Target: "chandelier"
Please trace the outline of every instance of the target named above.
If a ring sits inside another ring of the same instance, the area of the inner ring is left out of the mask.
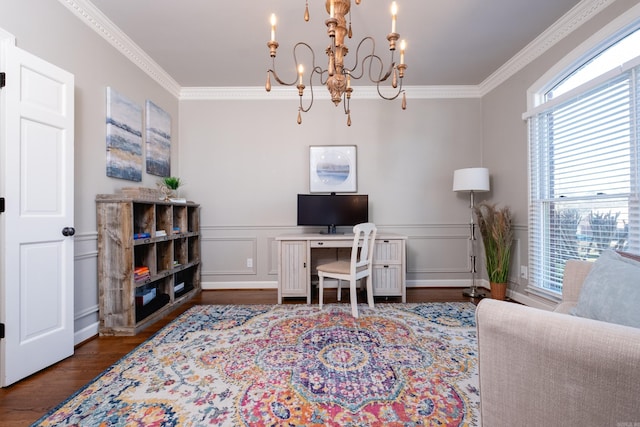
[[[291,82],[283,81],[276,71],[275,62],[276,52],[279,45],[275,38],[276,22],[276,14],[271,14],[271,37],[267,44],[272,60],[272,67],[267,71],[266,92],[271,91],[271,74],[280,85],[297,87],[300,100],[298,111],[297,124],[303,123],[301,113],[309,111],[313,104],[313,81],[317,74],[321,85],[326,85],[332,100],[336,106],[343,100],[344,111],[347,116],[347,125],[351,126],[350,105],[351,94],[354,90],[351,85],[351,80],[366,77],[375,85],[379,96],[386,100],[395,100],[402,93],[402,110],[406,109],[406,95],[401,85],[407,65],[403,62],[406,45],[404,39],[400,43],[400,64],[395,64],[394,57],[397,42],[400,36],[396,31],[397,6],[395,0],[391,6],[392,23],[391,30],[387,37],[391,54],[390,64],[386,71],[382,60],[375,52],[375,40],[371,37],[365,37],[357,44],[354,67],[347,67],[343,61],[349,50],[345,43],[345,36],[352,37],[350,13],[351,0],[326,0],[326,7],[329,17],[325,22],[330,43],[325,52],[328,57],[328,64],[326,70],[316,64],[314,51],[306,42],[297,42],[293,49],[293,56],[298,76]],[[307,105],[303,104],[305,68],[298,60],[298,48],[310,50],[312,62],[307,78],[309,86],[310,100]],[[392,96],[385,96],[381,91],[381,85],[391,78],[390,86],[394,89]],[[304,16],[305,21],[309,22],[309,12],[307,0]],[[360,4],[361,0],[355,0],[356,5]],[[346,17],[349,13],[348,28]]]

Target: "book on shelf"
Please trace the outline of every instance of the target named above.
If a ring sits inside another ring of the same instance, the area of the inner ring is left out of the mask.
[[[180,234],[181,230],[180,231],[180,227],[173,227],[173,234]]]
[[[137,281],[141,281],[150,278],[150,271],[148,267],[146,266],[139,266],[134,269],[134,280]]]
[[[167,236],[167,234],[165,230],[156,230],[155,235],[157,237],[162,237]]]
[[[142,291],[136,293],[135,299],[138,306],[145,306],[155,298],[157,294],[157,291],[155,287],[154,288],[146,289]]]
[[[136,240],[145,238],[149,238],[151,237],[150,233],[144,232],[140,233],[134,233],[134,239]]]
[[[185,284],[184,282],[180,282],[174,286],[174,293],[182,292],[181,291],[185,289]]]

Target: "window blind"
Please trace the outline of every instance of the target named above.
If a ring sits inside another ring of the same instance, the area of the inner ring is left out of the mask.
[[[593,85],[585,85],[582,90],[572,91],[572,96],[549,104],[547,108],[537,108],[535,113],[529,117],[529,134],[530,148],[529,163],[530,185],[529,238],[529,258],[530,286],[553,292],[561,292],[564,265],[568,259],[596,259],[603,250],[610,248],[640,252],[640,212],[638,200],[638,162],[640,123],[639,109],[640,102],[638,70],[637,66]]]

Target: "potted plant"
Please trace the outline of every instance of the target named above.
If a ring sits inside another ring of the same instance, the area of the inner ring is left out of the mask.
[[[505,300],[511,254],[511,247],[513,239],[512,224],[512,216],[509,207],[496,208],[496,205],[487,202],[483,202],[474,208],[478,220],[478,224],[484,247],[486,268],[491,287],[491,293],[493,299]]]
[[[171,177],[164,177],[158,185],[160,186],[160,190],[164,196],[164,199],[167,200],[177,195],[176,191],[182,184],[181,178],[177,177],[169,176]]]

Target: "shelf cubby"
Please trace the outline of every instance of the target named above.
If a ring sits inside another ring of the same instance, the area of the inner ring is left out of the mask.
[[[173,227],[179,229],[180,234],[187,232],[187,223],[188,225],[187,216],[187,207],[184,205],[175,205],[173,211]]]
[[[187,239],[185,238],[179,238],[174,240],[174,265],[183,265],[188,262],[188,258]]]
[[[165,277],[161,279],[136,289],[135,302],[134,300],[136,322],[139,322],[145,319],[152,314],[169,303],[171,299],[169,292],[172,281],[170,277]],[[148,299],[145,299],[145,295],[148,295]]]
[[[133,265],[134,269],[140,267],[148,267],[150,276],[153,276],[157,274],[156,251],[156,246],[153,242],[149,244],[141,244],[134,246],[134,263]]]
[[[136,234],[147,233],[151,234],[155,228],[155,210],[153,204],[143,203],[133,204],[133,233]]]
[[[198,232],[200,227],[199,222],[199,210],[197,207],[189,206],[187,208],[188,215],[187,232]]]
[[[161,230],[165,232],[167,236],[171,236],[172,232],[172,206],[169,204],[156,204],[156,219],[155,230]],[[165,237],[164,235],[160,237]]]
[[[188,237],[188,262],[193,262],[200,259],[200,241],[198,235]]]
[[[173,241],[167,240],[169,241],[162,241],[156,243],[157,264],[158,274],[169,271],[173,268],[173,262],[174,258],[173,253]]]
[[[192,291],[196,286],[200,285],[196,283],[199,281],[199,266],[197,265],[185,269],[176,273],[174,277],[174,299],[178,299]],[[175,290],[178,288],[180,290]]]

